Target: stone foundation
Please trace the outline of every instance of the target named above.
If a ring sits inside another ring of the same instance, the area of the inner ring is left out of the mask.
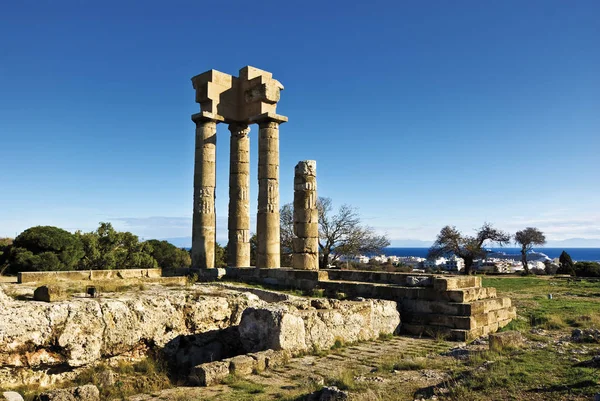
[[[212,281],[221,279],[269,285],[284,288],[294,288],[303,290],[324,289],[329,296],[343,295],[350,298],[359,297],[397,301],[402,318],[402,332],[413,335],[444,336],[455,341],[467,341],[496,331],[510,322],[517,314],[509,298],[498,298],[495,288],[485,288],[481,286],[481,277],[378,272],[342,270],[320,270],[316,271],[283,269],[278,270],[249,268],[250,269],[227,268],[198,272],[200,279],[207,281]]]

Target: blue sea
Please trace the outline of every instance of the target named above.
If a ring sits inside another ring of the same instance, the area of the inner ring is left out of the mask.
[[[535,248],[534,251],[539,253],[543,253],[552,259],[559,257],[563,250],[567,252],[574,261],[593,261],[600,262],[600,248]],[[429,248],[406,248],[390,247],[384,249],[384,254],[388,256],[407,256],[426,257]],[[507,248],[491,248],[492,251],[499,252],[503,252],[507,254],[514,254],[516,259],[520,257],[520,248]]]

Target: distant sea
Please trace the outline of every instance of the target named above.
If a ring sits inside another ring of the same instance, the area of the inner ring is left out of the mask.
[[[593,261],[600,262],[600,248],[537,248],[533,250],[538,253],[542,253],[553,259],[559,257],[563,250],[567,252],[574,261]],[[429,248],[408,248],[390,247],[384,249],[384,254],[387,256],[405,256],[426,257]],[[520,248],[510,248],[489,248],[493,251],[498,252],[503,252],[507,254],[514,254],[517,258],[520,257]]]

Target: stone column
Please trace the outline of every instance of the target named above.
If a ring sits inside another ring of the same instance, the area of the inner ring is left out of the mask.
[[[257,221],[257,268],[280,268],[280,225],[279,196],[279,127],[280,121],[270,118],[259,120],[259,135],[258,144],[259,148],[258,175],[259,187]]]
[[[228,256],[228,266],[233,267],[250,267],[250,207],[249,200],[250,186],[249,167],[250,157],[249,153],[250,143],[248,135],[250,131],[248,125],[242,124],[230,124],[229,129],[231,133],[230,148],[229,204],[228,231],[229,235]]]
[[[194,179],[194,198],[192,240],[192,268],[215,268],[215,261],[216,222],[215,207],[216,163],[216,130],[217,120],[207,117],[205,112],[192,115],[192,119],[196,124]]]
[[[316,161],[312,160],[300,161],[295,167],[294,188],[294,209],[293,213],[294,221],[294,233],[297,238],[293,238],[293,252],[292,267],[295,269],[318,270],[319,266],[318,227],[317,193],[316,170]]]

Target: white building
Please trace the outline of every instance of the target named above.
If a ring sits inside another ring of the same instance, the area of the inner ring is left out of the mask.
[[[435,269],[442,268],[446,265],[447,259],[443,257],[439,257],[441,258],[431,259],[427,259],[423,261],[423,268],[426,269]]]
[[[460,271],[464,270],[465,264],[464,260],[453,255],[452,257],[445,261],[445,269],[449,271]]]

